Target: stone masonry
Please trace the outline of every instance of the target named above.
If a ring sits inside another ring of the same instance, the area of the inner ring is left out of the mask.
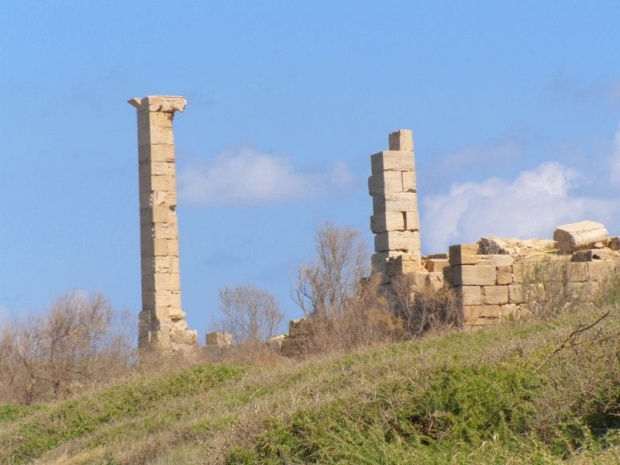
[[[389,135],[389,150],[380,152],[371,156],[372,175],[368,179],[369,192],[373,200],[373,214],[370,219],[371,230],[375,235],[375,252],[372,258],[373,269],[381,273],[385,284],[389,281],[389,276],[399,272],[404,273],[421,268],[421,255],[415,166],[413,136],[411,130],[397,130]]]
[[[186,103],[184,98],[176,96],[148,96],[141,99],[133,99],[128,102],[137,109],[139,157],[139,191],[141,244],[142,310],[140,314],[139,349],[152,349],[163,352],[184,350],[196,345],[197,332],[188,330],[181,304],[178,231],[176,210],[177,202],[174,141],[172,123],[175,111],[184,111]]]
[[[373,271],[381,274],[383,285],[391,286],[395,277],[406,275],[411,283],[413,295],[422,292],[447,292],[454,295],[465,328],[474,328],[498,323],[507,318],[518,318],[535,312],[546,302],[559,302],[566,306],[571,301],[580,305],[591,305],[598,297],[598,290],[607,284],[610,277],[620,271],[620,237],[610,237],[604,224],[588,221],[558,226],[552,239],[517,239],[483,238],[477,243],[452,245],[448,252],[421,257],[414,150],[412,132],[408,130],[399,130],[389,135],[389,150],[371,156],[372,174],[369,179],[369,192],[373,200],[373,214],[370,220],[371,229],[375,236],[375,252],[372,258]]]

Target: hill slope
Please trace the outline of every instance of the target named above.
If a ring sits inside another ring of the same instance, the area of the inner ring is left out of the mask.
[[[0,463],[116,464],[237,463],[291,464],[308,463],[402,464],[487,463],[620,463],[620,454],[615,447],[620,443],[620,324],[611,314],[591,328],[587,327],[601,315],[581,314],[546,323],[531,323],[490,329],[477,333],[452,333],[299,363],[286,363],[274,368],[209,364],[117,385],[64,402],[26,407],[7,405],[0,407]]]

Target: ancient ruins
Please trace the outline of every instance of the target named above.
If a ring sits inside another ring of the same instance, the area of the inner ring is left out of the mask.
[[[567,305],[570,301],[593,302],[602,283],[620,268],[620,237],[610,237],[604,225],[590,220],[557,227],[552,240],[536,239],[525,240],[483,237],[478,243],[452,245],[447,253],[421,257],[413,139],[411,131],[399,130],[389,135],[389,151],[380,152],[371,156],[372,174],[369,179],[369,192],[373,199],[373,214],[370,219],[371,230],[375,235],[375,252],[372,261],[374,271],[382,274],[382,281],[387,287],[398,276],[411,276],[414,292],[422,292],[427,289],[453,291],[462,312],[464,328],[474,328],[497,323],[508,318],[517,318],[538,310],[536,306],[553,299],[555,305]]]
[[[133,99],[128,102],[137,109],[139,158],[139,198],[140,210],[142,309],[139,316],[139,348],[168,352],[180,351],[193,347],[197,340],[197,333],[188,329],[181,303],[178,230],[176,210],[177,200],[173,120],[175,112],[184,110],[187,101],[181,96],[148,96],[141,99]]]

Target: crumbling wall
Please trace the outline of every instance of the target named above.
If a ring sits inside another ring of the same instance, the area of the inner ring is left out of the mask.
[[[550,298],[552,293],[562,292],[564,301],[557,304],[565,305],[569,297],[585,303],[593,302],[602,283],[618,270],[620,262],[620,238],[610,238],[606,227],[598,222],[588,221],[559,226],[552,239],[533,239],[529,240],[490,238],[482,238],[479,243],[452,245],[448,253],[421,257],[415,164],[412,132],[401,129],[389,135],[389,151],[380,152],[371,156],[372,175],[369,179],[369,192],[373,200],[373,214],[370,227],[375,236],[375,253],[372,258],[373,271],[382,275],[382,283],[389,287],[400,276],[407,276],[412,284],[412,292],[423,292],[427,289],[448,289],[454,292],[463,315],[462,321],[466,328],[474,328],[498,323],[507,318],[518,318],[537,310],[538,301]]]

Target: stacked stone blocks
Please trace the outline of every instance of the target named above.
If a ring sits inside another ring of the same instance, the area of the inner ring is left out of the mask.
[[[140,228],[141,236],[142,310],[140,314],[139,347],[167,351],[182,350],[195,344],[197,337],[196,332],[188,330],[181,304],[179,260],[178,225],[176,211],[177,199],[174,140],[172,123],[175,112],[184,110],[187,101],[180,96],[149,96],[141,99],[133,99],[128,102],[138,110]]]
[[[372,258],[373,269],[383,274],[384,282],[389,282],[388,263],[391,259],[401,260],[392,267],[410,269],[421,269],[421,260],[419,226],[419,215],[417,205],[417,198],[413,138],[412,132],[408,130],[399,130],[389,134],[389,150],[380,152],[371,156],[371,165],[372,173],[368,181],[369,192],[373,200],[373,214],[370,219],[371,230],[375,235],[375,253]]]

